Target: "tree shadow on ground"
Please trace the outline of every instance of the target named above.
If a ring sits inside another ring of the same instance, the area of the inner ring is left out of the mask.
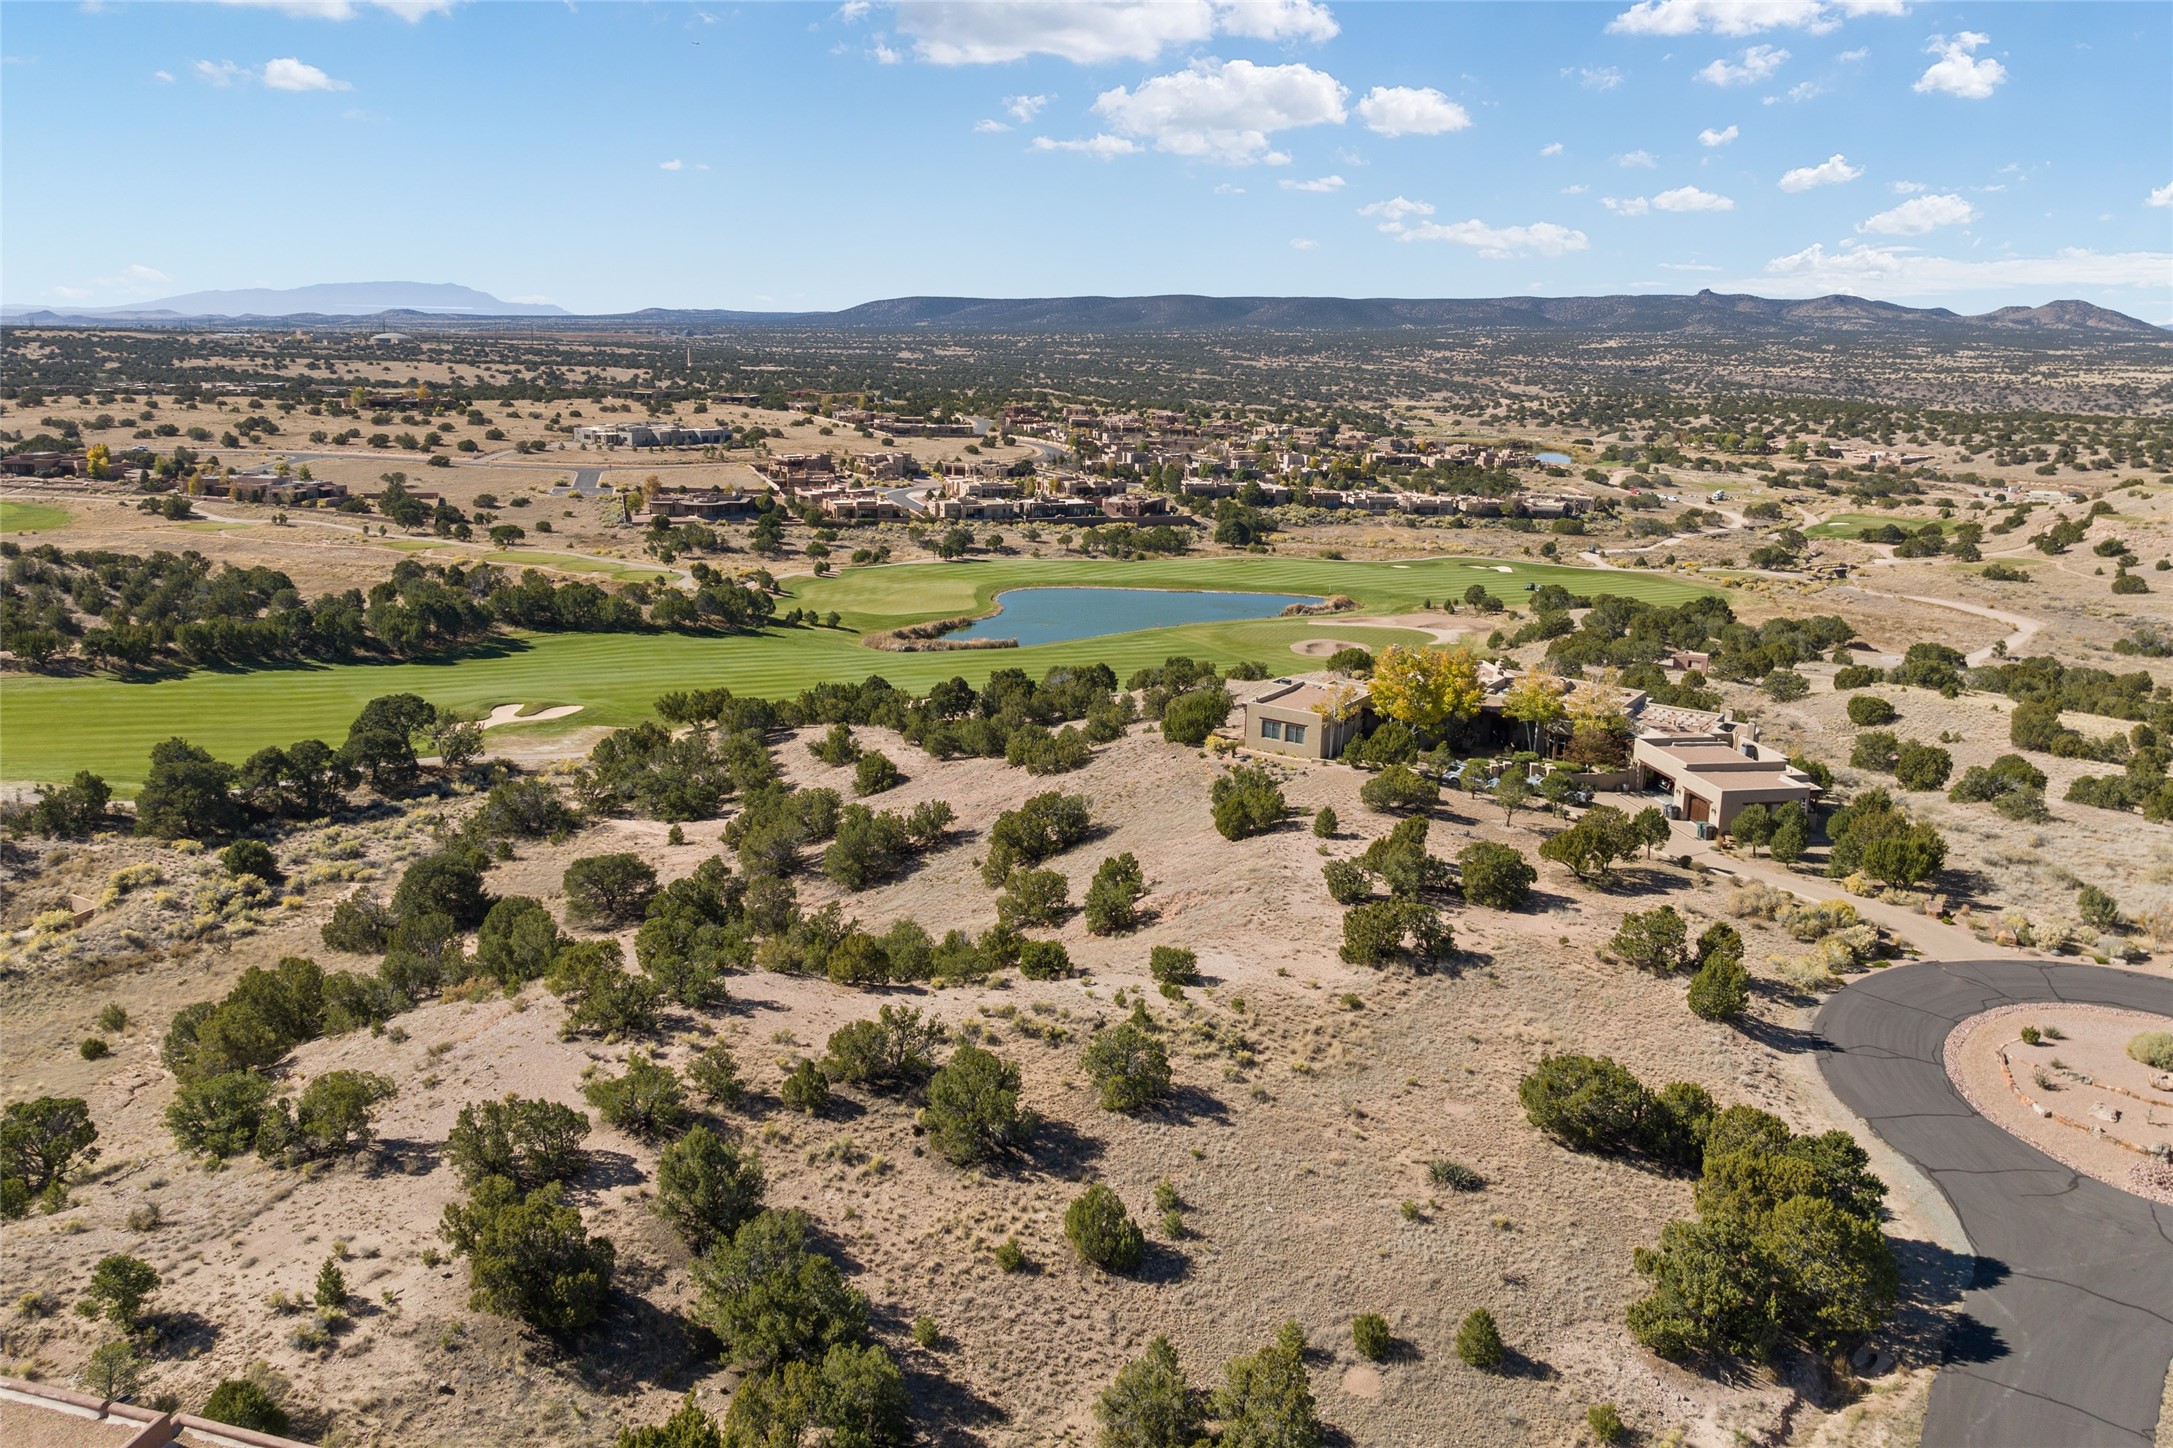
[[[1056,1177],[1073,1177],[1091,1163],[1100,1159],[1104,1152],[1103,1144],[1061,1120],[1044,1119],[1027,1154],[1026,1163],[1031,1170]]]
[[[1533,1357],[1514,1348],[1505,1346],[1500,1364],[1492,1370],[1495,1376],[1541,1382],[1552,1382],[1560,1376],[1556,1369],[1544,1360]]]
[[[1150,1238],[1144,1243],[1139,1264],[1127,1276],[1130,1280],[1156,1286],[1167,1286],[1188,1280],[1191,1274],[1191,1264],[1188,1256],[1173,1246]]]
[[[539,1338],[539,1345],[574,1378],[591,1391],[615,1397],[645,1385],[682,1393],[713,1365],[714,1349],[696,1341],[709,1335],[639,1296],[615,1291],[601,1320],[592,1331],[574,1343]]]
[[[358,1162],[361,1172],[368,1177],[396,1174],[419,1176],[432,1173],[441,1159],[441,1143],[398,1137],[376,1139],[368,1157]]]
[[[941,1448],[966,1448],[983,1443],[982,1432],[1009,1421],[1009,1415],[1002,1407],[977,1393],[970,1385],[921,1363],[914,1354],[899,1363],[913,1408],[913,1422],[925,1441]]]
[[[637,1186],[646,1180],[631,1154],[614,1150],[589,1148],[587,1166],[571,1185],[573,1192],[580,1197],[593,1203],[604,1191],[617,1187]]]
[[[1157,1107],[1157,1115],[1172,1125],[1192,1125],[1203,1121],[1215,1124],[1227,1124],[1229,1117],[1228,1109],[1221,1100],[1198,1086],[1181,1085],[1174,1088]]]
[[[1746,1038],[1775,1051],[1790,1054],[1832,1051],[1832,1045],[1812,1031],[1765,1019],[1746,1012],[1736,1017],[1733,1023],[1738,1032]]]
[[[158,1356],[185,1359],[194,1359],[209,1351],[217,1342],[223,1332],[218,1324],[191,1310],[158,1313],[151,1321]]]

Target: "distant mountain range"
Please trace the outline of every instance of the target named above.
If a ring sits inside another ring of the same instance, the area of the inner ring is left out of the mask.
[[[1845,295],[1792,300],[1723,294],[1443,299],[1164,296],[1027,298],[909,297],[870,302],[840,311],[795,313],[653,308],[609,316],[581,317],[552,305],[510,303],[473,289],[447,284],[382,282],[186,294],[135,307],[72,311],[7,307],[0,314],[15,324],[173,325],[199,321],[487,325],[494,318],[677,332],[768,326],[815,330],[1096,333],[1488,331],[1727,338],[1782,337],[1817,331],[1949,337],[2026,334],[2169,340],[2168,330],[2093,304],[2071,299],[1968,316],[1943,308],[1917,308]]]
[[[566,310],[554,305],[505,301],[488,293],[453,283],[385,282],[324,283],[286,289],[266,288],[194,292],[124,307],[56,311],[12,306],[0,309],[9,320],[50,311],[55,316],[111,321],[205,319],[266,319],[299,316],[370,316],[389,311],[466,316],[565,316]]]

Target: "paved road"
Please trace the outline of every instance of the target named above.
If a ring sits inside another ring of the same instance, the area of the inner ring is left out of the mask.
[[[2104,967],[2010,959],[1929,962],[1893,968],[1856,980],[1829,1000],[1816,1018],[1824,1076],[1839,1098],[1934,1182],[1955,1210],[1978,1258],[1976,1280],[1957,1305],[1960,1316],[1933,1387],[1922,1443],[1926,1448],[2151,1448],[2173,1344],[2173,1206],[2157,1205],[2076,1173],[1975,1114],[1952,1088],[1941,1063],[1944,1040],[1959,1021],[1992,1007],[2033,1000],[2098,1003],[2173,1015],[2173,981]]]

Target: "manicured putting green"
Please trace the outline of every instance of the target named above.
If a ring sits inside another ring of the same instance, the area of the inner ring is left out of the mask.
[[[1805,531],[1807,537],[1826,539],[1843,538],[1856,538],[1864,529],[1881,527],[1889,524],[1899,527],[1905,532],[1912,532],[1926,522],[1935,520],[1895,513],[1888,514],[1845,513],[1831,516],[1823,522]]]
[[[67,527],[73,520],[73,516],[68,510],[42,503],[9,500],[0,502],[0,534],[51,531]]]

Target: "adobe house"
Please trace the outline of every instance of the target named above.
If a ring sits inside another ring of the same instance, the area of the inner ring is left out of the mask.
[[[1641,733],[1634,741],[1632,764],[1639,789],[1669,793],[1671,815],[1692,822],[1710,822],[1724,834],[1740,811],[1753,803],[1772,807],[1795,802],[1810,810],[1821,790],[1810,777],[1791,767],[1784,756],[1757,743],[1754,726],[1721,720],[1710,731],[1694,734]]]
[[[1369,698],[1366,685],[1318,678],[1278,679],[1265,692],[1243,704],[1243,742],[1245,747],[1307,759],[1332,760],[1361,735]]]

